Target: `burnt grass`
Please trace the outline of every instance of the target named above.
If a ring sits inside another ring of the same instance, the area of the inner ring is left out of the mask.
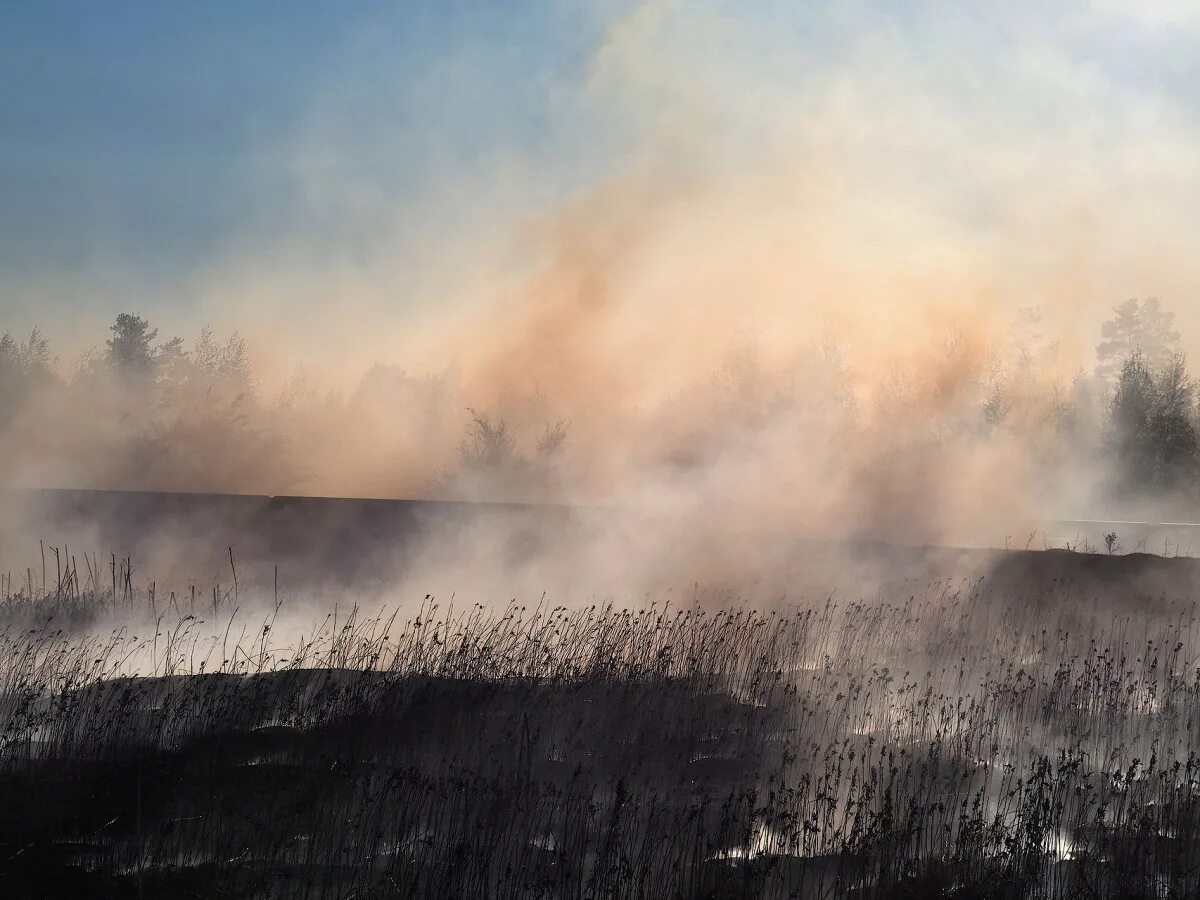
[[[668,884],[684,864],[695,868],[689,896],[723,895],[740,875],[727,865],[706,864],[679,827],[736,843],[738,823],[751,812],[747,789],[764,760],[753,736],[771,729],[772,713],[680,679],[545,684],[535,680],[488,681],[313,669],[248,676],[207,675],[117,681],[73,699],[75,717],[59,740],[87,749],[74,755],[12,760],[1,782],[0,848],[5,896],[213,896],[346,896],[359,890],[369,896],[573,896],[621,893],[625,881]],[[310,725],[270,725],[299,694],[338,712]],[[660,847],[631,872],[630,846],[645,855],[648,841]],[[187,735],[165,747],[164,733],[177,727]],[[219,718],[204,708],[219,704]]]
[[[1200,894],[1200,641],[1195,603],[1165,595],[1161,585],[1191,583],[1190,561],[1014,554],[984,578],[942,581],[857,601],[784,602],[767,611],[670,606],[444,610],[429,604],[408,621],[358,614],[294,642],[271,642],[271,618],[234,648],[178,610],[156,611],[152,638],[133,638],[127,623],[78,631],[28,623],[29,609],[64,602],[56,593],[8,599],[25,617],[0,634],[0,897],[162,897],[865,898],[1182,897]],[[69,600],[116,610],[119,598],[79,594]]]

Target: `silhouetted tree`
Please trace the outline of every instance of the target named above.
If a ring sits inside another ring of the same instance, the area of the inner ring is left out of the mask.
[[[108,366],[114,372],[125,377],[153,377],[180,364],[185,355],[182,339],[177,337],[157,346],[153,344],[159,332],[138,314],[120,313],[110,328],[112,337],[106,341]]]
[[[1177,351],[1156,375],[1153,411],[1150,423],[1150,431],[1154,452],[1155,469],[1151,474],[1152,482],[1162,490],[1190,490],[1196,473],[1198,444],[1194,419],[1193,382],[1187,372],[1185,355]]]
[[[1123,364],[1113,397],[1109,417],[1109,438],[1117,473],[1119,487],[1128,491],[1144,485],[1147,473],[1151,470],[1153,457],[1150,424],[1153,415],[1154,397],[1153,378],[1142,353],[1136,349]]]
[[[468,426],[466,438],[459,447],[464,466],[470,469],[502,469],[516,466],[521,463],[513,431],[503,419],[494,419],[486,414],[467,408],[471,419]]]
[[[1159,496],[1182,490],[1193,491],[1199,450],[1193,414],[1193,384],[1186,371],[1186,361],[1182,353],[1175,353],[1161,370],[1153,371],[1141,351],[1136,351],[1124,362],[1111,405],[1109,420],[1109,438],[1120,491],[1127,493],[1144,492]]]
[[[158,333],[157,329],[151,329],[148,322],[140,316],[128,313],[120,313],[110,328],[113,336],[106,341],[109,364],[114,371],[123,374],[141,375],[154,373],[155,365],[155,356],[152,345]]]

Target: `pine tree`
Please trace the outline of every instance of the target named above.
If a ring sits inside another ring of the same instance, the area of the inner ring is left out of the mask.
[[[1151,480],[1155,487],[1165,491],[1189,490],[1196,474],[1198,442],[1193,417],[1193,383],[1186,370],[1186,358],[1182,352],[1176,352],[1155,378],[1153,410],[1149,424],[1150,436],[1154,457],[1154,470],[1151,474]]]
[[[158,329],[151,329],[148,322],[140,316],[128,313],[120,313],[110,328],[113,337],[106,342],[110,367],[121,375],[152,375],[156,368],[156,355],[153,348],[153,343],[158,333]]]
[[[1194,420],[1194,385],[1187,372],[1185,356],[1177,351],[1159,371],[1152,371],[1142,354],[1135,351],[1123,365],[1110,410],[1109,435],[1120,490],[1125,494],[1145,493],[1160,497],[1195,492],[1196,473],[1200,467],[1200,445]]]
[[[1136,349],[1123,363],[1109,412],[1109,442],[1114,461],[1119,489],[1124,493],[1133,493],[1145,485],[1148,475],[1154,467],[1150,436],[1150,421],[1153,414],[1154,398],[1154,386],[1151,373],[1141,352]]]
[[[1174,325],[1174,314],[1164,308],[1158,298],[1149,298],[1143,302],[1136,299],[1126,300],[1115,308],[1114,317],[1101,325],[1102,339],[1096,350],[1098,359],[1097,374],[1105,379],[1110,379],[1121,371],[1125,362],[1136,353],[1140,353],[1146,366],[1155,371],[1168,365],[1173,354],[1178,348],[1180,336]]]

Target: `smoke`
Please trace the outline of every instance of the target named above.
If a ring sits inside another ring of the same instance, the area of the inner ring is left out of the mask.
[[[582,64],[542,99],[545,150],[516,123],[467,103],[432,116],[431,154],[451,161],[424,167],[421,189],[397,188],[381,153],[362,166],[362,136],[347,121],[373,120],[372,145],[391,150],[414,140],[410,123],[389,125],[388,67],[387,40],[366,42],[353,69],[314,103],[310,119],[279,148],[297,190],[286,229],[230,247],[180,288],[222,329],[247,337],[257,381],[240,394],[195,393],[204,415],[178,416],[134,457],[129,434],[142,432],[141,403],[100,379],[82,405],[76,392],[48,388],[6,428],[2,446],[10,482],[44,485],[565,502],[634,510],[615,533],[596,526],[557,559],[522,563],[521,590],[616,572],[632,588],[688,579],[717,582],[782,566],[796,536],[884,540],[916,544],[997,544],[1022,521],[1099,513],[1108,474],[1064,413],[1095,415],[1072,401],[1072,377],[1088,369],[1100,317],[1126,295],[1178,297],[1185,334],[1200,268],[1183,243],[1195,219],[1194,130],[1172,94],[1158,94],[1099,59],[1095,35],[1112,14],[1020,11],[990,47],[998,11],[952,12],[915,7],[907,24],[878,11],[840,6],[802,19],[771,5],[754,22],[716,4],[648,3],[609,12]],[[505,537],[485,534],[435,532],[426,567],[464,580],[511,566]],[[490,465],[471,467],[470,409],[506,430]],[[448,82],[431,76],[426,90],[488,77],[469,68]],[[461,135],[491,142],[475,151],[442,143]],[[164,331],[202,320],[164,313]],[[1025,307],[1043,310],[1032,334]],[[561,425],[566,441],[538,441]]]

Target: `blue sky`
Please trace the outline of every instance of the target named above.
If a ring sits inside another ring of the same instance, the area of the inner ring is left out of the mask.
[[[434,2],[281,5],[240,0],[186,4],[124,1],[11,3],[0,6],[0,196],[0,264],[11,273],[86,267],[105,260],[149,274],[175,273],[205,264],[222,246],[278,224],[288,214],[297,189],[285,160],[273,160],[273,151],[286,152],[327,90],[342,91],[334,116],[345,134],[346,165],[402,194],[419,189],[424,168],[447,163],[430,157],[454,147],[466,157],[494,139],[531,141],[546,134],[544,97],[525,93],[587,58],[587,17],[542,9],[538,3]],[[443,87],[421,82],[449,59],[472,58],[472,83],[445,70]],[[470,105],[470,116],[455,115],[454,105]],[[345,87],[356,71],[362,82]]]
[[[6,198],[0,218],[0,264],[35,272],[44,267],[74,267],[111,254],[134,268],[168,269],[199,264],[218,242],[257,217],[283,186],[248,176],[244,160],[251,148],[292,127],[331,64],[349,23],[329,14],[273,19],[240,2],[194,3],[7,3],[0,12],[0,106],[4,111],[0,155],[0,190]]]

